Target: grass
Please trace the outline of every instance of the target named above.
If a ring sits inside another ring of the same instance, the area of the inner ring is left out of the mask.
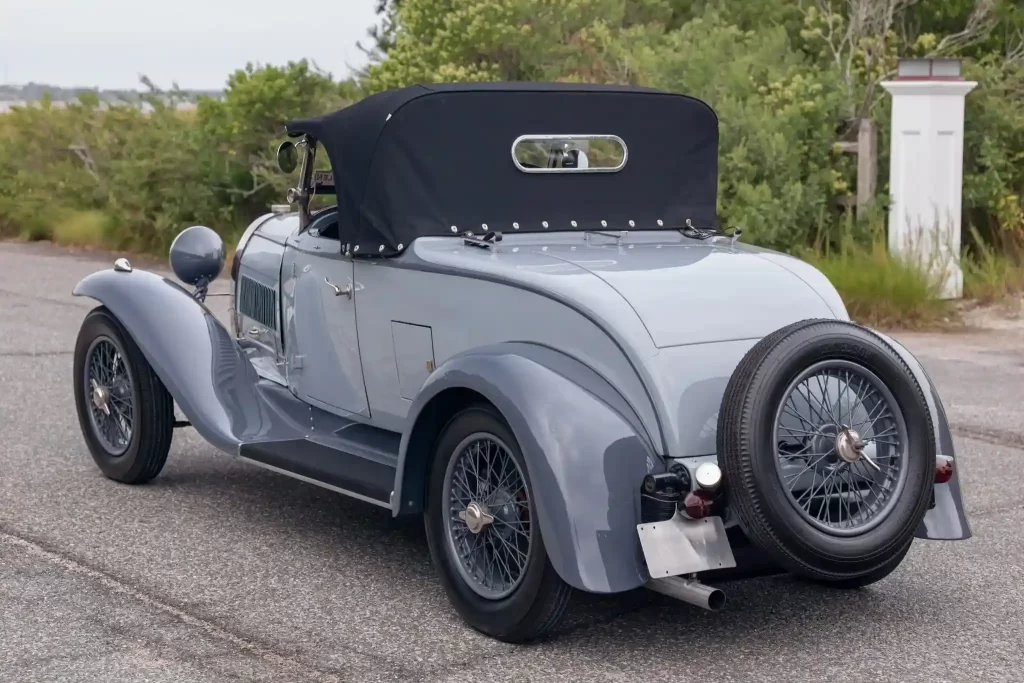
[[[815,251],[804,255],[805,259],[824,273],[835,286],[846,305],[851,318],[865,325],[882,328],[918,328],[947,323],[958,318],[952,303],[935,298],[936,289],[922,269],[891,254],[882,240],[876,240],[869,246],[861,246],[850,242],[833,251]]]
[[[866,325],[882,328],[920,328],[940,326],[959,321],[959,307],[952,302],[937,299],[935,288],[922,268],[889,253],[882,230],[876,230],[868,240],[843,239],[838,247],[821,246],[798,254],[824,273],[837,289],[846,305],[851,318]],[[970,249],[961,260],[964,277],[964,297],[985,305],[1014,298],[1024,290],[1024,253],[1020,250],[999,250],[987,245],[976,233]],[[93,249],[109,249],[113,224],[110,215],[98,210],[63,210],[47,221],[35,220],[21,222],[17,231],[24,240],[51,240],[60,245]],[[225,265],[225,273],[231,266],[234,251],[229,249]]]
[[[964,274],[964,296],[981,304],[990,304],[1006,299],[1024,291],[1024,255],[1017,253],[1001,253],[986,244],[973,230],[973,252],[962,259],[962,266]]]
[[[50,241],[65,246],[96,248],[106,248],[109,243],[109,236],[113,223],[110,217],[103,212],[95,210],[55,210],[47,214],[32,213],[19,219],[13,233],[24,241]],[[0,228],[4,228],[0,234],[12,234],[12,221],[6,221]]]
[[[61,212],[50,226],[50,239],[57,244],[68,246],[93,247],[97,248],[105,246],[112,223],[111,218],[102,212],[94,210]]]

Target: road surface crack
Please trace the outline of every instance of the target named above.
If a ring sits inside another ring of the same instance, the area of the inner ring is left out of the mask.
[[[968,424],[953,424],[950,431],[958,436],[988,443],[995,445],[1016,448],[1024,448],[1024,435],[1012,431],[995,428],[982,427]]]
[[[0,543],[17,548],[35,557],[49,562],[67,571],[93,580],[112,592],[132,599],[150,608],[171,616],[215,639],[223,641],[252,656],[277,666],[281,669],[299,675],[302,679],[319,683],[341,683],[350,679],[346,675],[323,670],[276,652],[270,648],[255,641],[232,632],[206,619],[193,615],[182,609],[131,586],[99,570],[88,567],[60,552],[46,548],[39,544],[0,529]],[[415,678],[399,670],[402,680]],[[357,651],[358,655],[381,659],[377,656]]]
[[[72,355],[74,351],[8,351],[6,352],[0,352],[0,358],[5,357],[51,357]]]

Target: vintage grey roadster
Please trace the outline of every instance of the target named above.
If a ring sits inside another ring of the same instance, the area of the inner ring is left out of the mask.
[[[574,591],[613,593],[645,587],[709,609],[723,606],[722,580],[780,571],[838,587],[861,587],[884,578],[900,564],[915,539],[968,539],[951,435],[940,399],[923,366],[896,340],[851,322],[836,290],[820,272],[795,258],[745,244],[717,221],[718,119],[710,107],[695,98],[648,89],[568,84],[457,84],[416,86],[374,95],[333,114],[289,122],[278,160],[296,179],[287,201],[248,226],[235,249],[230,331],[204,305],[208,286],[225,265],[225,249],[214,231],[200,226],[185,229],[171,246],[170,265],[183,285],[120,260],[80,281],[73,293],[100,302],[83,322],[74,355],[74,390],[83,437],[101,472],[120,483],[142,483],[159,475],[176,427],[190,426],[217,448],[241,460],[402,514],[423,516],[432,560],[455,610],[474,628],[506,641],[540,637],[560,620]]]

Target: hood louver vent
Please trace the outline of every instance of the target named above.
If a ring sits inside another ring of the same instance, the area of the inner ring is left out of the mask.
[[[277,330],[277,298],[276,293],[273,289],[255,281],[243,275],[240,280],[237,308],[240,313],[256,321],[270,329]]]

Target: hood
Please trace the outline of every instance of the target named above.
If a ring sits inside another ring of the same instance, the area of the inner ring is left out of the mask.
[[[602,234],[566,234],[545,236],[513,235],[492,250],[454,245],[447,239],[443,250],[431,248],[431,260],[540,287],[573,300],[613,325],[626,325],[639,319],[656,348],[721,341],[760,338],[792,322],[810,318],[848,318],[836,290],[821,273],[807,264],[782,254],[739,244],[702,242],[662,231],[657,233],[631,233],[621,240]],[[623,316],[623,301],[632,315]]]

